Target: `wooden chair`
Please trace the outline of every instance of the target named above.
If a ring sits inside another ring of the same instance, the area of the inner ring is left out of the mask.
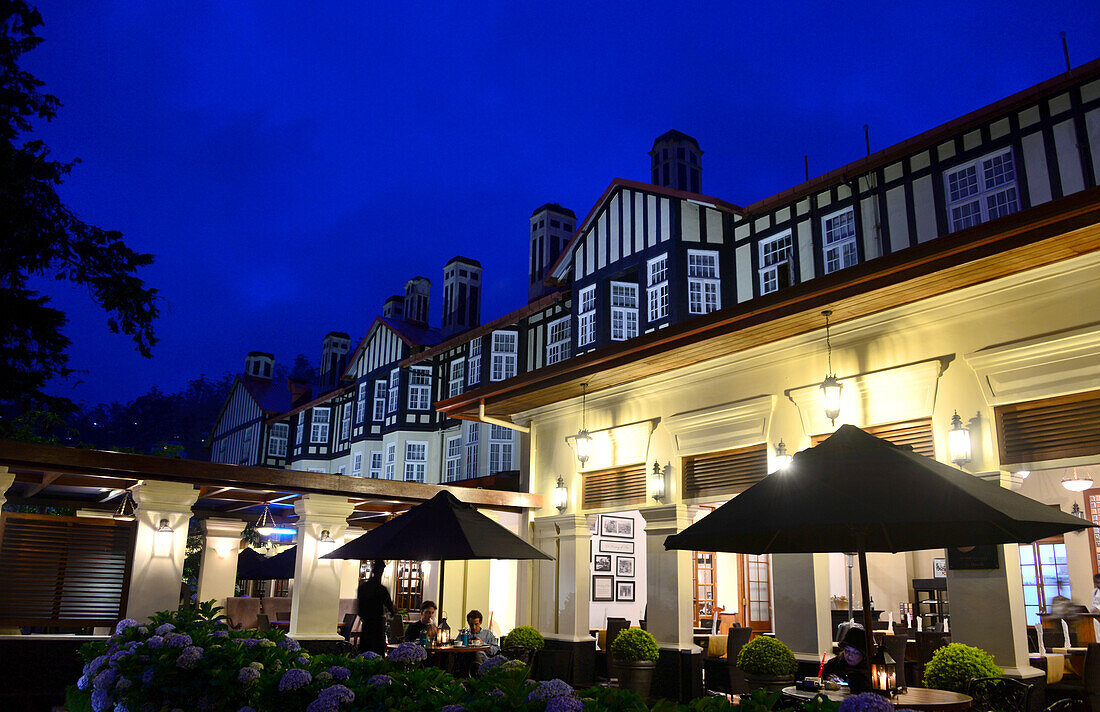
[[[893,635],[891,636],[885,636],[882,644],[885,648],[887,652],[894,659],[896,666],[896,678],[898,687],[907,687],[906,674],[906,652],[908,640],[908,635]],[[1023,712],[1029,712],[1027,709]]]
[[[341,633],[347,642],[357,645],[359,641],[359,633],[357,630],[358,615],[355,613],[348,613],[344,615],[341,627]]]
[[[390,644],[403,642],[405,630],[400,616],[394,615],[389,619],[388,630],[388,641]]]
[[[750,692],[751,688],[747,682],[745,672],[737,667],[737,659],[741,649],[750,641],[754,630],[750,627],[734,627],[729,629],[726,655],[730,693],[736,695]]]
[[[1100,711],[1100,643],[1091,643],[1087,646],[1081,678],[1072,680],[1064,679],[1057,683],[1046,685],[1047,700],[1065,698],[1073,698],[1083,701],[1092,711]]]
[[[973,698],[972,709],[978,712],[1030,712],[1030,703],[1034,687],[1015,679],[1004,677],[984,677],[972,679],[969,683],[967,693]]]
[[[931,659],[936,650],[947,645],[950,641],[950,635],[938,632],[933,632],[923,631],[916,634],[917,649],[916,679],[913,684],[919,686],[923,678],[923,673],[924,667]]]

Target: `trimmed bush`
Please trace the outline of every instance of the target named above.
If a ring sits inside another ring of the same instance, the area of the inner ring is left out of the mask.
[[[790,648],[782,642],[774,638],[766,636],[757,636],[744,646],[739,653],[736,663],[738,668],[749,674],[768,676],[786,676],[793,675],[797,668],[797,662]]]
[[[992,656],[984,650],[960,643],[952,643],[937,650],[924,669],[923,682],[926,687],[965,693],[969,680],[980,677],[997,677],[1003,675],[1003,670],[995,664]]]
[[[542,650],[545,646],[545,641],[543,637],[534,627],[528,626],[519,626],[515,628],[506,636],[504,644],[506,647],[527,648],[535,650]]]
[[[647,661],[656,661],[660,652],[655,638],[648,632],[639,628],[632,628],[623,629],[611,644],[610,649],[612,656],[619,660],[628,662]]]

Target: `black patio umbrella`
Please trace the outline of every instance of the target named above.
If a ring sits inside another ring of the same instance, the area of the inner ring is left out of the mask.
[[[867,575],[866,552],[893,552],[989,544],[1024,543],[1092,526],[1089,522],[913,452],[909,446],[897,446],[845,424],[822,444],[795,454],[788,469],[772,473],[695,524],[665,539],[665,549],[735,552],[752,554],[854,552],[858,555],[868,648],[872,651],[870,598]]]
[[[253,549],[243,549],[238,556],[237,579],[250,580],[293,579],[294,574],[296,547],[289,548],[272,557],[268,557]]]
[[[504,527],[479,512],[471,505],[462,502],[448,491],[443,490],[430,499],[321,557],[327,559],[440,560],[440,596],[442,600],[444,567],[447,560],[496,559],[553,559]]]

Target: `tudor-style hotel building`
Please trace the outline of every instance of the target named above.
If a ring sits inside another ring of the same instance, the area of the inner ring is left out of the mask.
[[[658,138],[651,152],[651,184],[615,179],[581,222],[561,206],[545,205],[531,217],[529,304],[492,322],[456,318],[448,305],[440,330],[408,312],[410,300],[429,292],[414,280],[404,299],[405,313],[380,316],[322,398],[261,420],[260,442],[281,422],[289,429],[289,467],[441,482],[518,469],[520,482],[548,503],[525,522],[535,543],[556,557],[554,562],[520,565],[515,615],[576,652],[574,674],[583,680],[591,629],[604,627],[607,617],[644,618],[662,646],[662,668],[690,672],[699,666],[692,630],[716,611],[784,639],[804,659],[819,659],[832,640],[832,601],[847,591],[843,554],[761,557],[665,551],[662,541],[783,464],[777,455],[810,447],[847,422],[1050,504],[1100,518],[1100,490],[1064,488],[1062,478],[1100,479],[1100,61],[1096,61],[763,200],[742,207],[701,193],[702,152],[694,138],[672,131]],[[1100,550],[1089,532],[1031,545],[998,547],[996,569],[947,570],[948,605],[923,604],[939,551],[870,556],[874,608],[900,615],[901,604],[913,604],[927,627],[949,618],[953,637],[989,650],[1010,674],[1029,676],[1025,629],[1056,593],[1086,601]],[[824,413],[821,382],[834,372],[844,388],[835,424]],[[458,257],[445,268],[445,301],[461,300],[456,269],[475,274],[476,262]],[[660,676],[664,695],[691,693],[692,674]],[[969,453],[948,451],[949,429],[967,428]],[[577,436],[583,427],[592,439],[583,462]],[[325,444],[312,440],[326,417]],[[828,343],[823,312],[831,311]]]

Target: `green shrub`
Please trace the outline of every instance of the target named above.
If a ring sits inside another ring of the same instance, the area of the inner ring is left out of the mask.
[[[530,626],[518,626],[511,631],[505,638],[506,647],[527,648],[532,649],[537,651],[543,649],[545,645],[545,641],[542,635],[534,628]]]
[[[995,664],[992,655],[978,648],[959,643],[952,643],[937,650],[924,669],[923,680],[926,687],[966,693],[969,680],[979,677],[995,677],[1003,675],[1003,670]]]
[[[757,636],[744,646],[741,650],[736,661],[737,667],[747,673],[755,675],[782,676],[793,675],[797,668],[797,662],[790,648],[782,642],[774,638],[766,636]]]
[[[623,629],[609,647],[614,658],[627,662],[648,661],[656,661],[659,654],[659,649],[655,638],[648,632],[639,628],[631,628]]]

